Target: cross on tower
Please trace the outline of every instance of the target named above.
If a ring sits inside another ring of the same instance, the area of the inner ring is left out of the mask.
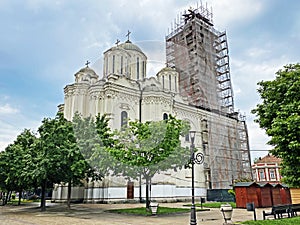
[[[126,35],[128,39],[127,41],[129,41],[129,37],[131,33],[128,29],[128,31]]]
[[[120,42],[120,40],[118,38],[115,44],[118,46],[118,45]]]
[[[86,64],[85,62],[86,67],[90,67],[88,65],[91,63],[87,60]]]

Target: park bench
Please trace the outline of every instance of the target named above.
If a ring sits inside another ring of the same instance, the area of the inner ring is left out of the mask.
[[[280,205],[272,206],[271,212],[269,212],[263,211],[263,217],[264,221],[268,216],[274,216],[274,220],[275,219],[283,218],[283,215],[286,214],[288,218],[289,217],[294,216],[293,213],[292,205],[288,204],[290,205]],[[300,208],[299,209],[300,211]]]
[[[291,209],[292,215],[290,216],[297,216],[297,212],[300,212],[300,204],[293,204],[291,205]]]

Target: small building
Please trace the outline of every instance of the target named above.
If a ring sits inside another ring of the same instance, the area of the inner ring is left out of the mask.
[[[257,192],[259,201],[259,206],[257,207],[271,207],[273,205],[272,196],[272,190],[273,186],[269,183],[259,183],[260,187]]]
[[[252,165],[252,169],[254,177],[255,182],[263,182],[276,183],[280,182],[281,179],[280,168],[281,159],[276,157],[271,154],[268,154],[268,155],[262,158],[260,158]]]
[[[282,204],[281,191],[281,189],[284,187],[280,184],[273,184],[272,193],[273,206],[274,205],[278,205]]]
[[[291,195],[288,187],[279,183],[275,184],[266,183],[246,182],[240,182],[235,184],[234,188],[236,195],[236,208],[246,208],[248,203],[254,203],[255,207],[258,208],[270,207],[274,205],[286,204],[290,204],[292,203],[291,199]]]
[[[282,183],[282,187],[280,191],[280,192],[282,203],[283,204],[292,204],[291,192],[289,187],[287,185],[283,184]]]
[[[235,184],[234,188],[236,195],[236,207],[239,208],[246,208],[248,202],[249,203],[254,203],[255,207],[259,207],[259,201],[257,192],[260,187],[257,183],[253,182],[239,182]]]

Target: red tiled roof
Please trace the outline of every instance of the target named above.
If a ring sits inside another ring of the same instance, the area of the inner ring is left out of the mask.
[[[257,160],[256,164],[259,163],[279,163],[281,162],[281,158],[278,158],[270,154],[268,154],[268,155],[264,157],[259,159],[260,160]]]

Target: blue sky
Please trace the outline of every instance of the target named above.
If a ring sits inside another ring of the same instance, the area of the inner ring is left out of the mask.
[[[44,117],[53,117],[57,111],[57,105],[63,103],[63,89],[65,85],[73,82],[75,73],[84,66],[86,60],[91,61],[91,65],[101,76],[102,53],[113,45],[117,39],[125,42],[127,30],[132,31],[131,40],[142,48],[148,56],[149,62],[148,71],[150,76],[163,66],[165,57],[164,48],[164,39],[172,22],[182,10],[197,6],[197,1],[177,0],[145,0],[139,1],[117,0],[0,0],[0,23],[2,31],[0,37],[0,150],[4,149],[25,128],[36,130]],[[299,62],[300,46],[300,2],[291,0],[207,0],[207,5],[213,9],[215,28],[221,31],[226,30],[228,39],[232,82],[234,90],[235,108],[247,117],[251,150],[270,149],[266,144],[268,139],[264,133],[253,121],[254,117],[250,112],[260,100],[256,90],[258,81],[274,79],[276,71],[289,63]],[[253,158],[266,154],[266,152],[258,152],[252,151]]]

